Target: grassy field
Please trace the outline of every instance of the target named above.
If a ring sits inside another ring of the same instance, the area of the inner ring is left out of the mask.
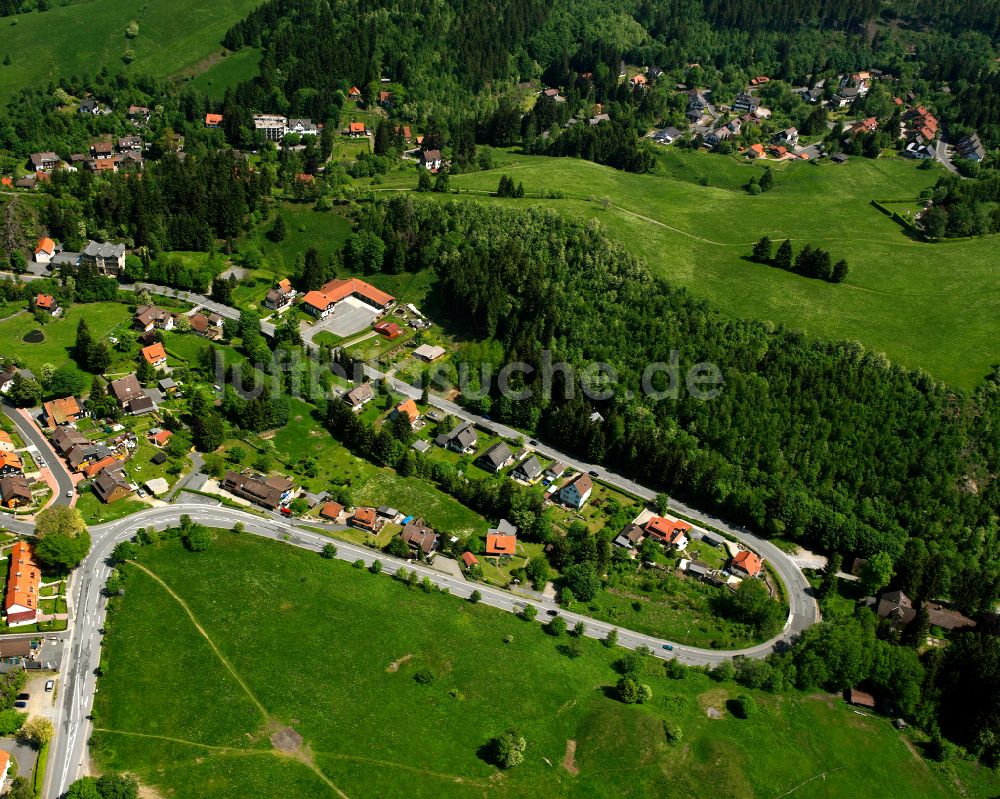
[[[256,0],[218,0],[209,4],[190,0],[155,0],[142,4],[118,0],[89,0],[53,8],[43,13],[30,13],[0,20],[3,31],[4,52],[12,56],[12,64],[0,67],[0,100],[6,101],[13,93],[25,86],[41,86],[61,76],[94,74],[105,66],[111,73],[124,72],[165,77],[179,73],[194,74],[211,67],[221,52],[221,39],[228,28],[259,4]],[[139,34],[135,40],[126,39],[125,30],[130,21],[139,22]],[[135,52],[135,60],[127,67],[121,59],[127,47]],[[230,71],[217,66],[227,79],[233,77]]]
[[[343,216],[333,211],[315,211],[310,203],[284,203],[278,211],[284,218],[287,228],[287,236],[279,243],[272,242],[266,235],[273,226],[273,216],[240,242],[242,248],[247,245],[258,247],[270,262],[271,271],[290,277],[295,273],[297,265],[309,247],[315,247],[324,258],[342,247],[351,233],[352,223]]]
[[[1000,292],[996,280],[997,237],[930,245],[909,238],[901,227],[869,204],[873,198],[911,202],[942,173],[918,170],[913,162],[892,158],[874,160],[855,158],[841,167],[830,163],[775,165],[776,185],[770,192],[752,198],[741,187],[763,167],[705,153],[675,150],[662,154],[656,175],[632,175],[582,160],[502,155],[497,170],[451,177],[453,189],[494,192],[502,173],[523,182],[529,198],[502,203],[537,204],[539,191],[562,191],[567,199],[541,201],[572,217],[597,219],[647,261],[652,270],[733,316],[772,320],[820,337],[858,340],[869,350],[885,352],[892,360],[968,389],[978,384],[998,357],[996,343],[1000,338]],[[833,285],[745,261],[755,241],[765,234],[776,240],[791,238],[797,249],[808,243],[828,249],[834,259],[847,258],[851,272],[845,284]],[[414,188],[415,175],[392,173],[380,189]],[[975,324],[955,324],[959,319],[975,319]]]
[[[228,54],[191,80],[191,85],[213,98],[221,100],[228,88],[234,87],[239,83],[253,78],[258,72],[261,54],[260,50],[248,47],[234,53]]]
[[[110,302],[97,303],[74,305],[65,310],[64,315],[49,322],[42,327],[31,314],[24,314],[0,322],[0,339],[5,345],[5,353],[21,360],[27,368],[36,371],[47,362],[57,368],[67,364],[75,366],[70,353],[76,339],[76,329],[80,319],[85,317],[94,339],[102,338],[130,318],[128,305]],[[45,339],[37,344],[23,341],[24,335],[38,329],[43,332]],[[112,350],[113,357],[119,358],[120,354]]]
[[[854,713],[837,696],[756,693],[760,714],[745,722],[730,715],[726,702],[744,689],[691,672],[682,680],[667,680],[659,660],[644,661],[641,679],[652,687],[654,700],[643,706],[625,706],[608,691],[618,678],[611,664],[624,653],[588,640],[552,639],[537,624],[440,594],[411,591],[398,582],[272,542],[219,532],[210,550],[195,555],[171,540],[143,550],[139,565],[127,565],[127,593],[109,619],[92,744],[98,768],[131,771],[160,795],[177,799],[245,796],[322,797],[326,796],[495,797],[777,797],[794,790],[798,797],[899,797],[987,796],[990,774],[946,773],[920,760],[888,720]],[[480,753],[491,737],[514,726],[528,742],[524,764],[500,774]],[[269,738],[288,726],[302,736],[302,745],[292,756],[276,752]],[[682,742],[670,746],[663,731],[665,720],[680,726]],[[419,684],[413,675],[426,669],[434,680]]]

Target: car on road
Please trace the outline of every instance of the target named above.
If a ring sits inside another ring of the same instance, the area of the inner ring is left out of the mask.
[[[46,692],[52,692],[54,689],[54,680],[50,680],[46,681],[44,688]]]
[[[530,440],[529,443],[532,446],[538,446],[539,442],[536,440]]]
[[[66,497],[71,499],[74,495],[74,491],[75,490],[71,489],[66,492]]]
[[[46,466],[46,463],[44,459],[44,458],[40,457],[40,456],[36,458],[36,465],[41,468]]]
[[[23,709],[27,707],[27,702],[23,701],[16,701],[14,705],[14,707],[19,709]]]
[[[587,473],[592,477],[596,477],[595,478],[599,476],[598,472],[596,470],[592,470]]]
[[[669,644],[664,644],[662,648],[665,650],[669,651],[673,651],[673,645]]]
[[[547,615],[551,616],[555,616],[558,615],[558,611],[554,609],[551,609],[547,611]]]

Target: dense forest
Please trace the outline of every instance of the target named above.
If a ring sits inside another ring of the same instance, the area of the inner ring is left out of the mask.
[[[541,209],[520,212],[468,203],[442,204],[399,198],[367,208],[359,237],[381,236],[395,267],[437,269],[444,301],[467,331],[498,346],[472,348],[463,356],[475,375],[484,361],[496,369],[506,362],[523,361],[540,368],[547,348],[556,362],[612,364],[617,374],[606,399],[590,402],[579,388],[566,400],[558,376],[551,400],[535,390],[528,399],[511,400],[492,390],[472,404],[496,418],[541,433],[555,445],[695,500],[763,531],[826,549],[866,555],[885,551],[895,560],[916,557],[932,562],[943,581],[936,587],[971,612],[985,609],[1000,590],[1000,555],[995,510],[1000,500],[994,469],[1000,455],[1000,382],[995,375],[973,397],[964,397],[920,372],[909,372],[851,342],[817,342],[768,323],[722,319],[704,304],[652,277],[646,267],[592,224],[574,224]],[[676,398],[649,399],[638,393],[647,364],[669,363],[676,350],[682,375],[696,363],[711,362],[721,370],[725,385],[719,397],[703,402],[682,389]],[[916,553],[908,543],[915,538],[925,545]],[[590,421],[596,407],[605,421]]]

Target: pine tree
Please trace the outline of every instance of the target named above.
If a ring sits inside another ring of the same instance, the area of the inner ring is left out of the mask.
[[[287,233],[287,228],[284,218],[279,214],[276,218],[269,235],[270,239],[276,243],[285,240]]]
[[[766,167],[763,174],[760,178],[758,182],[761,190],[765,192],[771,189],[774,184],[774,177],[770,168]]]
[[[417,192],[428,192],[432,190],[432,184],[430,175],[428,170],[421,168],[419,169]]]
[[[80,367],[89,370],[90,359],[93,346],[93,338],[89,330],[86,320],[81,318],[77,327],[75,348],[74,349],[74,357]]]
[[[304,265],[301,280],[301,284],[304,291],[318,290],[324,284],[324,272],[318,251],[311,247],[305,252]]]
[[[434,192],[443,193],[447,193],[449,189],[449,181],[447,172],[445,170],[441,170],[438,174],[433,189]]]
[[[768,236],[764,236],[754,245],[752,259],[759,263],[770,263],[772,255],[772,243]]]
[[[792,266],[793,256],[792,246],[790,240],[786,239],[778,248],[775,258],[775,266],[786,270],[790,270]]]
[[[100,341],[91,348],[88,367],[90,371],[96,374],[104,373],[110,366],[112,358],[110,349],[106,342]]]
[[[840,258],[833,267],[832,273],[830,278],[831,282],[838,283],[843,282],[847,277],[849,270],[846,260]]]

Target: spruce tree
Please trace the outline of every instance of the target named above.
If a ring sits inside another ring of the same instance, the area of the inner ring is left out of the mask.
[[[768,236],[764,236],[754,245],[752,259],[759,263],[769,263],[772,256],[772,243]]]
[[[843,282],[847,277],[849,270],[846,260],[840,258],[833,267],[832,273],[830,278],[831,282],[838,283]]]
[[[85,318],[81,318],[77,327],[75,348],[74,349],[74,357],[80,367],[84,369],[89,369],[91,354],[94,342]]]
[[[284,217],[278,214],[270,232],[270,236],[271,240],[277,243],[283,241],[287,234],[287,229]]]
[[[791,270],[793,258],[793,252],[790,240],[786,239],[778,248],[775,258],[775,265],[780,268],[787,270]]]
[[[428,192],[432,190],[432,183],[429,171],[423,168],[419,169],[417,192]]]

